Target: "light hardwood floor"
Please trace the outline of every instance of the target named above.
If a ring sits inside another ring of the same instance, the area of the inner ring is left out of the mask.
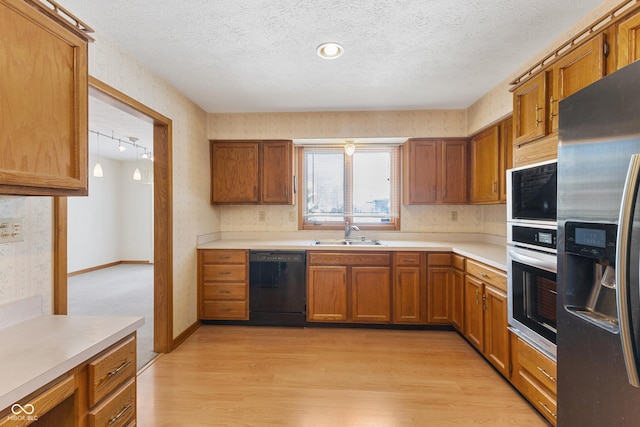
[[[528,426],[547,426],[545,422],[499,374],[454,331],[410,331],[363,329],[286,328],[224,326],[203,325],[173,353],[161,356],[138,375],[138,426],[279,426],[329,427],[373,426],[380,427],[421,426]]]

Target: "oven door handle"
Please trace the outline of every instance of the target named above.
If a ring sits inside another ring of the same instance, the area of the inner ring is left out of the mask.
[[[635,354],[635,347],[633,343],[633,334],[629,301],[628,265],[630,256],[629,246],[633,224],[633,211],[635,207],[635,201],[640,173],[640,155],[636,154],[631,157],[623,191],[618,222],[616,261],[616,284],[617,288],[616,297],[621,344],[629,382],[633,387],[640,387],[640,381]]]
[[[515,248],[508,248],[508,254],[511,259],[518,262],[529,265],[537,267],[555,273],[557,272],[557,264],[556,257],[551,255],[534,256],[528,255],[530,253],[535,254],[533,252]]]

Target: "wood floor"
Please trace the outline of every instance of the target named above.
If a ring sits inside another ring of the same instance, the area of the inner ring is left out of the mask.
[[[171,353],[161,356],[138,375],[138,426],[280,426],[329,427],[373,426],[378,427],[423,426],[528,426],[547,426],[545,422],[501,376],[495,371],[454,331],[412,331],[356,329],[244,327],[203,325],[185,343]]]

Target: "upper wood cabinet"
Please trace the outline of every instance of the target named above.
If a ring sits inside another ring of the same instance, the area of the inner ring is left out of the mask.
[[[621,68],[639,59],[640,59],[640,12],[625,19],[618,24],[616,33],[617,37],[617,68]]]
[[[0,194],[31,195],[86,195],[88,188],[88,78],[87,43],[92,39],[76,27],[90,29],[70,15],[59,17],[58,12],[23,1],[0,0],[0,121]]]
[[[469,199],[472,204],[485,204],[506,203],[506,170],[513,166],[513,119],[511,115],[496,124],[472,136],[469,143],[470,159],[469,168],[470,172],[469,185]]]
[[[467,139],[453,139],[449,140],[433,139],[410,139],[403,147],[403,204],[454,204],[467,202]]]
[[[514,91],[513,100],[514,140],[515,144],[521,144],[541,137],[547,134],[546,110],[547,86],[547,73],[543,72],[526,81]]]
[[[292,164],[293,146],[291,141],[211,141],[211,202],[215,204],[293,204],[293,179]]]

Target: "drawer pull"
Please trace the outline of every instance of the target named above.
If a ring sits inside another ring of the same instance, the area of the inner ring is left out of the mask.
[[[555,382],[556,382],[556,378],[552,376],[548,373],[542,368],[538,366],[538,370],[547,377],[550,381]]]
[[[557,415],[552,411],[551,410],[546,404],[539,400],[538,402],[553,418],[557,418]]]
[[[221,290],[217,292],[220,294],[228,294],[232,293],[228,290]]]
[[[219,272],[218,275],[222,276],[225,275],[229,275],[232,273],[229,271],[221,271],[223,272]]]
[[[112,371],[107,374],[107,378],[110,378],[116,375],[123,369],[129,365],[132,361],[129,359],[126,360],[126,361],[121,364],[118,368]]]
[[[417,261],[413,258],[409,258],[405,259],[405,262],[413,262]]]
[[[226,255],[222,256],[219,256],[219,259],[230,259],[230,256]]]
[[[124,416],[127,411],[132,408],[132,404],[130,403],[128,403],[120,412],[110,419],[109,420],[108,425],[111,425],[115,423],[123,416]]]
[[[481,271],[478,272],[478,273],[481,277],[486,278],[490,277],[485,273]]]

